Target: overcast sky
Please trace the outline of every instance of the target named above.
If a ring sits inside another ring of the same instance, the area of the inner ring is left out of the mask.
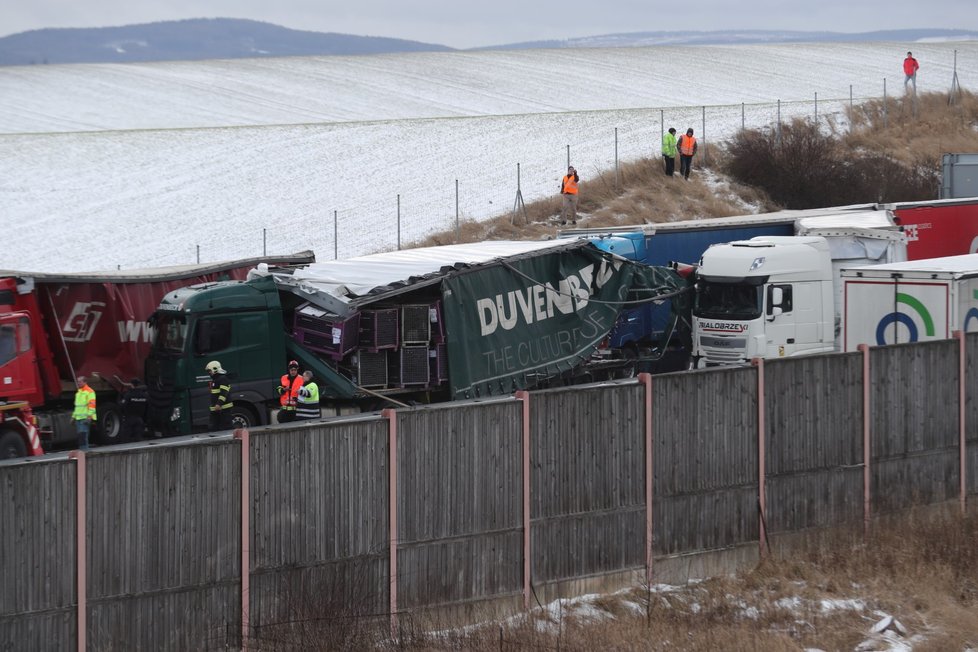
[[[242,18],[268,22],[295,29],[402,38],[463,48],[537,40],[644,31],[747,29],[854,32],[912,28],[978,29],[978,14],[973,0],[905,0],[853,2],[846,0],[698,0],[694,2],[667,3],[654,0],[570,0],[560,3],[549,0],[495,0],[479,3],[463,0],[342,0],[61,0],[5,0],[0,3],[0,36],[36,29],[55,27],[98,27],[194,18]]]

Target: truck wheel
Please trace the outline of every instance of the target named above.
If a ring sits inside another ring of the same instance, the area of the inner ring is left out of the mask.
[[[260,424],[260,423],[255,413],[250,407],[242,405],[236,405],[231,408],[231,417],[232,429],[247,429]]]
[[[26,444],[20,434],[14,431],[8,430],[0,432],[0,459],[14,459],[26,457],[27,453]]]
[[[117,444],[123,442],[122,431],[122,417],[121,410],[117,404],[112,402],[108,402],[103,405],[97,405],[97,412],[96,431],[97,433],[96,442],[102,445]]]

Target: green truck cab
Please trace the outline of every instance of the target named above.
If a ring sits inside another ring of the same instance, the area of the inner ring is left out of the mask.
[[[163,435],[187,434],[207,428],[210,400],[205,365],[211,360],[218,360],[227,372],[232,385],[232,422],[236,428],[270,423],[270,411],[277,402],[276,385],[289,357],[299,359],[304,368],[312,369],[319,379],[334,381],[324,394],[337,397],[352,396],[353,388],[327,366],[288,339],[283,324],[283,311],[282,298],[270,276],[252,280],[200,284],[179,289],[165,295],[149,320],[156,333],[146,365],[146,378],[150,393],[149,423],[151,430]]]
[[[164,296],[150,320],[156,334],[146,365],[146,378],[150,393],[149,423],[151,429],[165,435],[188,434],[195,429],[205,428],[208,422],[210,399],[205,365],[211,360],[218,360],[229,373],[235,405],[232,411],[232,419],[238,427],[268,423],[266,401],[274,396],[275,382],[268,372],[280,365],[285,355],[285,340],[282,328],[282,308],[277,290],[270,278],[261,282],[229,281],[196,285],[179,289]]]

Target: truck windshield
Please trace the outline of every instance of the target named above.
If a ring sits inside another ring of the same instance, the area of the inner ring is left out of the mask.
[[[157,313],[154,317],[155,336],[152,347],[156,350],[171,353],[182,353],[186,344],[187,325],[184,315],[163,314]]]
[[[718,318],[755,319],[761,316],[762,310],[762,285],[739,283],[719,283],[702,280],[697,283],[694,313],[697,317]]]

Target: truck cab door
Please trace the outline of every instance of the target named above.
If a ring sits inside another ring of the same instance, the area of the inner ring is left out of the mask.
[[[11,313],[0,316],[0,398],[9,400],[20,399],[35,401],[32,396],[40,392],[39,379],[32,352],[31,323],[30,318],[24,313]]]
[[[212,359],[219,361],[227,372],[231,383],[231,396],[237,406],[242,404],[242,393],[254,396],[269,398],[275,396],[274,389],[286,363],[281,312],[262,311],[233,314],[208,315],[197,319],[192,337],[192,365],[198,384],[191,392],[191,412],[194,425],[204,425],[208,423],[210,406],[209,377],[203,368]]]
[[[764,313],[766,337],[766,346],[765,357],[777,357],[790,355],[795,352],[796,334],[796,316],[794,310],[794,293],[792,284],[771,284],[766,288]]]

